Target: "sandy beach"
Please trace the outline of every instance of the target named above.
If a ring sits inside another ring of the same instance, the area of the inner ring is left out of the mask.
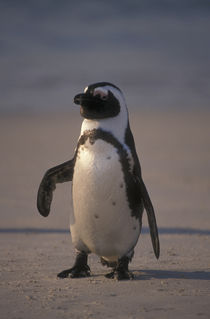
[[[1,278],[0,283],[0,314],[1,319],[107,318],[209,318],[210,306],[210,192],[210,111],[206,110],[157,110],[130,110],[130,120],[143,173],[144,180],[150,193],[155,209],[160,234],[161,254],[159,260],[155,259],[148,230],[146,215],[144,215],[143,230],[135,250],[135,255],[129,267],[135,276],[134,280],[119,282],[104,278],[107,271],[100,263],[96,256],[90,255],[89,262],[92,273],[90,278],[61,280],[56,278],[57,273],[73,264],[74,260],[74,251],[68,229],[69,221],[69,213],[72,208],[70,183],[59,185],[56,190],[50,216],[46,219],[40,216],[36,208],[36,192],[43,174],[48,168],[68,160],[72,156],[80,130],[81,119],[77,109],[70,113],[38,115],[2,115],[0,121],[1,155],[0,159],[1,215],[0,236],[1,240],[0,255]]]

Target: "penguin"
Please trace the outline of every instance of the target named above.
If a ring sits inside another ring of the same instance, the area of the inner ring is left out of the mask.
[[[99,257],[103,265],[110,267],[111,271],[105,277],[119,280],[133,279],[133,275],[128,266],[133,257],[135,248],[141,232],[143,211],[146,210],[152,243],[155,256],[159,258],[160,249],[157,225],[153,206],[146,187],[142,178],[140,163],[137,154],[134,139],[130,127],[127,107],[123,93],[118,87],[108,82],[99,82],[86,87],[83,93],[77,94],[74,98],[74,103],[80,107],[80,113],[83,118],[80,134],[73,158],[64,163],[47,170],[40,184],[37,197],[37,207],[41,215],[45,217],[49,215],[53,194],[57,183],[72,181],[72,190],[73,208],[70,218],[70,231],[73,245],[76,251],[76,257],[74,266],[61,272],[56,276],[60,278],[69,278],[88,277],[91,273],[88,264],[88,254],[93,253]]]

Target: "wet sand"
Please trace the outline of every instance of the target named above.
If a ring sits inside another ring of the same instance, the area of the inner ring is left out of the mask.
[[[149,318],[209,318],[210,278],[210,161],[210,111],[206,110],[194,111],[190,110],[162,111],[130,110],[130,120],[142,168],[144,180],[150,193],[155,209],[160,234],[161,254],[159,260],[155,259],[148,231],[146,215],[144,216],[143,231],[135,250],[135,255],[130,267],[135,276],[135,280],[120,282],[104,278],[108,270],[102,266],[96,256],[90,255],[89,262],[93,276],[83,279],[57,279],[56,274],[74,263],[74,251],[68,229],[71,204],[71,183],[59,185],[56,190],[50,216],[46,218],[39,216],[36,207],[36,194],[39,183],[45,170],[72,157],[80,129],[81,119],[77,110],[72,113],[46,115],[2,115],[0,121],[1,156],[0,161],[1,213],[0,236],[1,240],[0,255],[1,278],[0,283],[0,311],[2,319],[49,318]]]

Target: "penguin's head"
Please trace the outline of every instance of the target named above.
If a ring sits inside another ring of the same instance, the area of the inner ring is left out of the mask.
[[[123,95],[120,89],[116,86],[110,83],[106,82],[101,82],[92,84],[85,88],[84,93],[77,94],[74,98],[74,103],[80,106],[80,112],[82,116],[86,119],[93,120],[100,120],[104,119],[117,117],[122,110],[122,107],[126,109],[126,107]]]

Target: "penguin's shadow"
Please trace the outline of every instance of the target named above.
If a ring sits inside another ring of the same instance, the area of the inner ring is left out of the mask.
[[[175,279],[194,280],[210,280],[210,272],[206,271],[180,271],[172,270],[174,271],[166,270],[132,270],[132,271],[134,275],[134,280],[143,280],[160,279],[164,280],[165,279]]]

